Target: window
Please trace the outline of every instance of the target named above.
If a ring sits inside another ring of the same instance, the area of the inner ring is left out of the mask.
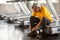
[[[46,3],[46,0],[38,0],[40,4],[41,3]],[[57,0],[51,0],[53,4],[54,3],[59,3],[59,1]]]

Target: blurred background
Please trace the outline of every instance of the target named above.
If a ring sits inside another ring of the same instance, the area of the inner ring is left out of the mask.
[[[23,21],[29,21],[29,19],[33,10],[32,9],[31,7],[32,7],[33,3],[35,3],[35,2],[38,3],[39,5],[42,5],[47,7],[49,11],[51,12],[52,15],[54,12],[52,12],[53,10],[52,9],[53,9],[52,7],[50,8],[50,6],[48,4],[46,0],[0,0],[0,15],[7,16],[7,17],[15,18],[21,21],[23,20]],[[27,33],[28,31],[24,30],[24,33],[22,31],[18,29],[17,30],[15,29],[15,25],[12,24],[8,24],[2,21],[0,21],[0,40],[37,40],[37,39],[29,39],[28,37],[27,38],[25,33]],[[50,0],[49,4],[51,2],[55,10],[55,13],[57,13],[58,16],[60,16],[60,0]],[[46,40],[60,40],[60,37],[58,37],[59,39],[56,39],[54,38],[54,39],[50,38],[48,39],[46,38]],[[27,22],[25,22],[25,24],[27,23],[28,24]],[[55,24],[54,24],[55,27]],[[52,10],[52,11],[51,11]],[[56,15],[56,14],[55,14]],[[59,24],[59,23],[58,23]],[[45,39],[44,40],[45,40]]]
[[[45,6],[50,10],[48,5],[46,1],[47,0],[0,0],[0,14],[4,15],[2,14],[7,15],[11,15],[12,16],[11,14],[14,14],[13,16],[16,17],[14,16],[16,14],[17,17],[28,16],[30,16],[32,12],[32,8],[31,8],[33,3],[36,2],[40,4],[38,5],[44,5]],[[59,9],[60,5],[60,0],[51,0],[52,3],[55,9],[59,16],[60,14],[60,9],[59,11],[60,7]],[[21,2],[22,5],[21,5],[17,2]],[[10,2],[11,1],[13,2]]]

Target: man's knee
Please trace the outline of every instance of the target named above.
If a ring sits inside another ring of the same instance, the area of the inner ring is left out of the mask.
[[[33,16],[30,17],[30,22],[33,22],[35,17]]]
[[[30,23],[32,28],[34,28],[40,20],[38,20],[40,19],[33,16],[31,16],[30,19]]]
[[[37,20],[35,19],[40,20],[38,17],[31,16],[30,19],[32,19]]]
[[[29,18],[32,19],[36,17],[32,16]]]
[[[44,16],[42,20],[47,21],[47,18],[45,17]]]
[[[36,17],[32,16],[30,18],[30,22],[37,23],[41,20],[40,19]]]
[[[43,24],[48,25],[52,24],[51,23],[50,20],[45,17],[43,17]]]

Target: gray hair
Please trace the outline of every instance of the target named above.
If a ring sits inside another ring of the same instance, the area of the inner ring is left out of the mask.
[[[37,3],[33,3],[32,8],[35,7],[39,7],[41,6]]]

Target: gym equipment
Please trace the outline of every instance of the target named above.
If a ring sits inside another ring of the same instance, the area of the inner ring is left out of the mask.
[[[14,19],[14,21],[18,21],[18,19]]]
[[[24,21],[22,21],[17,25],[15,25],[15,28],[19,29],[24,32]]]
[[[24,21],[21,21],[18,26],[17,24],[16,27],[18,27],[23,28],[24,24]]]
[[[6,22],[11,24],[12,23],[13,25],[15,20],[12,18],[8,17]]]
[[[8,18],[5,16],[0,15],[0,20],[6,20]]]

